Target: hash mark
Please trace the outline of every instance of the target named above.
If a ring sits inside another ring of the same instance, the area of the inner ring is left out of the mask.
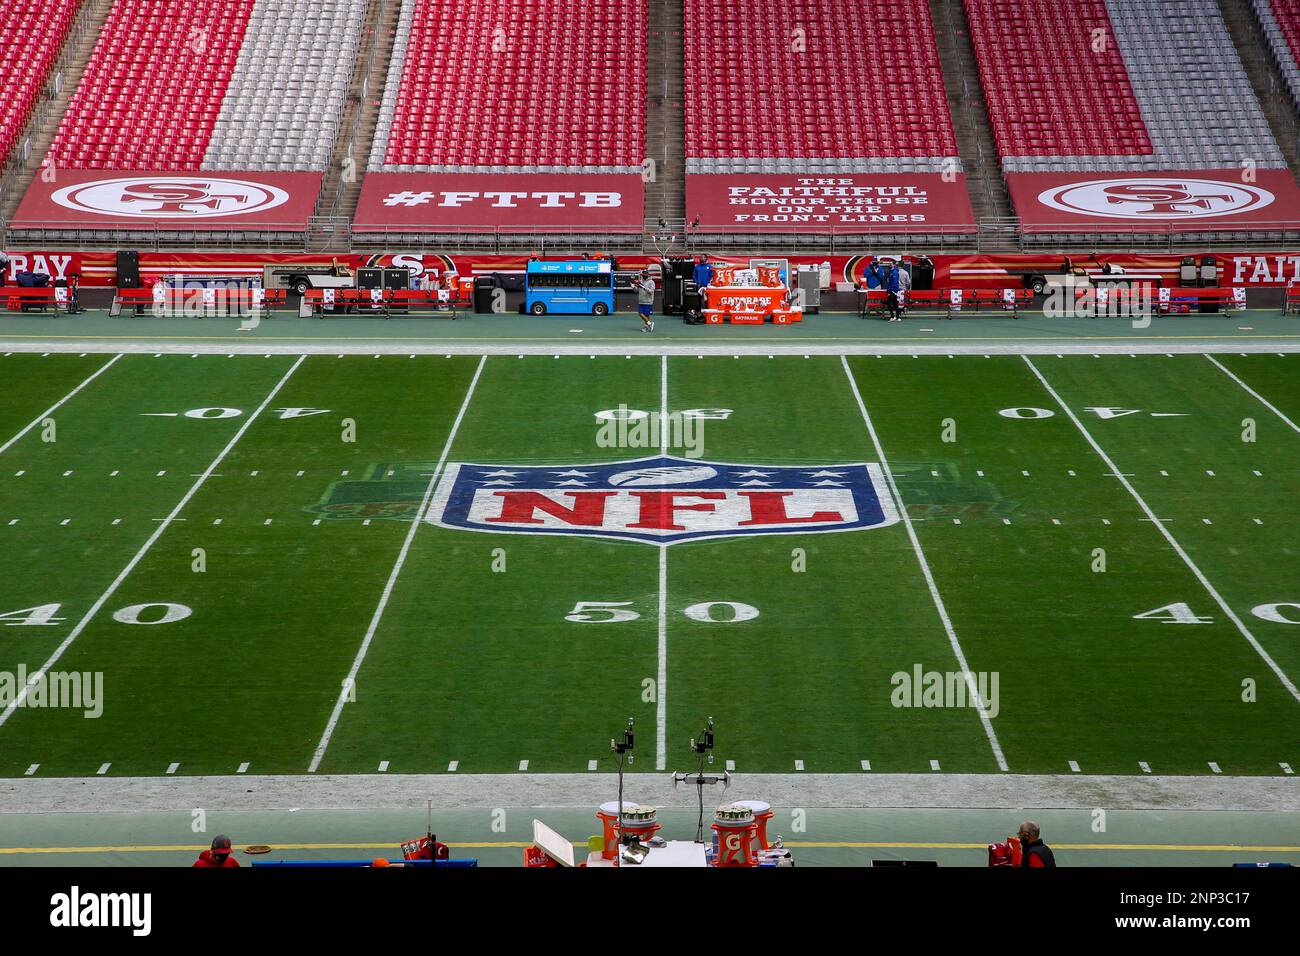
[[[246,773],[249,768],[249,762],[244,762],[239,764],[236,773],[238,774],[242,774]]]
[[[1262,525],[1263,523],[1261,519],[1257,518],[1252,518],[1253,522],[1257,525]]]
[[[166,774],[170,775],[176,772],[180,765],[178,762],[173,762],[167,767]]]
[[[64,518],[60,523],[61,526],[65,526],[69,524],[71,520],[70,518]]]
[[[735,770],[735,760],[727,760],[725,764],[725,769],[730,772]]]
[[[1208,518],[1203,518],[1202,520],[1204,525],[1210,525],[1212,524],[1212,520]]]
[[[213,522],[213,526],[221,524],[223,519],[219,518],[215,518]]]
[[[321,525],[321,519],[316,519],[312,521],[313,526]]]
[[[390,762],[388,760],[384,760],[379,763],[378,768],[378,773],[386,773],[388,770]]]
[[[526,759],[520,761],[519,766],[519,771],[526,771],[529,765],[529,761]]]
[[[268,526],[272,524],[273,519],[269,518],[267,518],[264,522],[264,526]]]
[[[1080,773],[1080,768],[1078,762],[1074,760],[1069,760],[1068,764],[1070,771],[1074,773]]]
[[[588,766],[587,768],[589,772],[593,772],[597,770],[597,763],[598,763],[596,759],[590,759],[588,762]]]
[[[871,769],[870,760],[861,760],[861,769],[864,771],[870,771]]]
[[[29,766],[25,772],[25,776],[31,776],[35,774],[39,768],[40,765],[37,763]],[[1289,769],[1286,771],[1289,773]],[[1281,766],[1285,766],[1285,764]]]
[[[97,771],[97,775],[106,775],[112,763],[103,763]]]
[[[1290,775],[1294,772],[1289,764],[1285,762],[1280,762],[1279,767],[1283,770],[1284,774]],[[37,765],[33,765],[33,768]]]
[[[1221,774],[1222,772],[1219,766],[1216,762],[1212,762],[1207,763],[1213,774]]]
[[[448,768],[447,767],[448,772],[455,772],[458,767],[458,761],[456,760],[449,761]]]
[[[371,519],[364,519],[363,522],[363,526],[369,526],[371,523]]]
[[[796,759],[794,763],[794,767],[796,771],[802,772],[804,769],[804,761],[800,759]]]
[[[940,764],[938,759],[932,759],[929,761],[931,770],[936,772],[940,770]]]
[[[1143,773],[1151,773],[1151,769],[1148,762],[1144,761],[1139,761],[1139,767]]]

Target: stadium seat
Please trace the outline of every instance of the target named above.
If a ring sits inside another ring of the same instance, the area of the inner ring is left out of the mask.
[[[7,159],[38,101],[50,70],[57,59],[64,40],[78,10],[81,0],[15,0],[5,5],[0,20],[0,74],[4,79],[4,96],[0,106],[0,166]],[[40,29],[32,30],[32,23],[40,23]]]
[[[870,9],[848,0],[758,0],[738,6],[687,0],[685,7],[686,164],[689,172],[898,172],[961,169],[927,0],[905,0]]]
[[[636,171],[645,155],[646,0],[471,0],[404,0],[370,162],[372,171],[487,172],[496,167],[519,171]]]

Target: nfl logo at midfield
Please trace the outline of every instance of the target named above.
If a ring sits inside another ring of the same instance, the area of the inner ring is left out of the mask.
[[[448,465],[431,503],[427,520],[442,527],[495,533],[572,535],[634,540],[663,545],[684,541],[744,535],[840,532],[882,527],[895,523],[899,517],[878,464],[778,466],[708,462],[664,455],[632,461],[538,466],[457,463]]]

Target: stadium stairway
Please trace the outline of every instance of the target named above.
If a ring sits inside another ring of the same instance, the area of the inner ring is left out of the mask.
[[[11,219],[28,187],[39,172],[41,159],[46,156],[69,101],[79,84],[115,0],[85,0],[70,30],[64,47],[51,72],[42,96],[42,105],[35,110],[26,127],[18,138],[18,143],[30,140],[29,158],[25,164],[20,164],[16,156],[0,200],[0,225]],[[61,77],[56,91],[56,78],[60,73]]]
[[[1300,125],[1295,108],[1288,95],[1285,80],[1269,52],[1267,38],[1248,0],[1217,0],[1220,10],[1264,115],[1294,177],[1300,169]]]
[[[335,146],[307,239],[309,248],[344,247],[347,243],[347,232],[356,209],[365,173],[367,159],[371,151],[402,7],[401,0],[370,0],[363,30],[362,44]]]
[[[645,217],[648,228],[656,228],[659,218],[670,224],[683,221],[685,216],[685,167],[683,82],[684,0],[651,0],[648,5],[647,80],[647,157],[655,162],[655,178],[645,185]]]
[[[960,0],[929,0],[937,47],[956,138],[964,170],[974,217],[981,225],[1009,219],[1013,214],[1008,193],[1001,172],[986,105],[965,15]]]

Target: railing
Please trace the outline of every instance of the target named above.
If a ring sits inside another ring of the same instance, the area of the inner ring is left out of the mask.
[[[361,157],[359,162],[354,152],[369,94],[369,81],[380,44],[381,29],[392,0],[379,0],[373,28],[368,38],[368,46],[361,71],[361,84],[359,98],[353,113],[351,126],[348,132],[347,156],[352,160],[351,174],[355,177],[363,176],[368,165],[369,156]],[[344,192],[351,181],[336,169],[329,169],[326,178],[338,173],[333,195],[328,204],[328,212],[319,206],[317,211],[329,217],[337,217],[341,209]],[[333,162],[337,140],[331,143],[330,155]]]

